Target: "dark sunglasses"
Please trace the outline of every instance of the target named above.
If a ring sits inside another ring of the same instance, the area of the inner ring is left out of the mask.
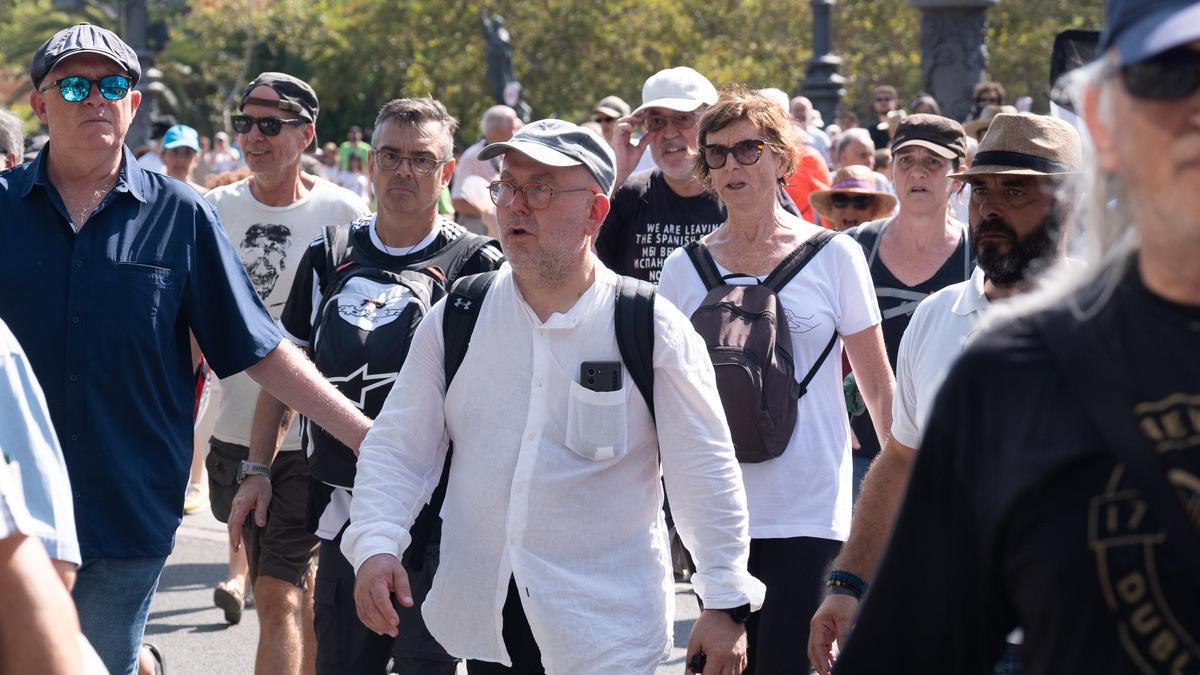
[[[104,99],[111,101],[118,101],[123,99],[127,96],[131,86],[131,81],[129,77],[124,75],[109,75],[96,80],[91,80],[82,76],[75,75],[66,77],[48,85],[39,91],[44,92],[57,85],[63,99],[70,102],[79,102],[88,98],[94,84]]]
[[[832,205],[836,208],[845,208],[852,205],[857,210],[868,210],[872,205],[874,198],[870,196],[841,194],[836,193],[831,196]]]
[[[231,128],[238,134],[244,134],[249,133],[255,124],[264,136],[275,136],[280,133],[283,125],[298,126],[309,124],[308,120],[300,119],[283,119],[271,117],[256,118],[252,116],[243,114],[231,116]]]
[[[1200,87],[1200,52],[1192,49],[1185,45],[1164,52],[1139,63],[1122,67],[1121,72],[1125,88],[1131,96],[1141,99],[1156,100],[1177,100],[1191,97]]]
[[[704,145],[701,150],[703,160],[709,169],[718,169],[724,166],[728,155],[732,154],[736,161],[742,165],[752,165],[758,162],[762,155],[765,147],[769,145],[766,141],[758,139],[748,139],[736,143],[731,147],[714,144]]]

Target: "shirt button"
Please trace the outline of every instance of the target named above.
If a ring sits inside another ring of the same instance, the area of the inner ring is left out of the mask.
[[[73,374],[69,375],[69,381],[71,382],[75,382],[78,380],[78,376],[76,374]]]
[[[75,260],[74,263],[74,267],[78,268],[82,268],[84,264],[82,260]]]
[[[71,322],[74,324],[78,324],[80,320],[79,315],[75,315],[71,317]]]
[[[81,493],[77,491],[73,493],[73,497],[76,499],[81,499],[82,497]]]
[[[524,493],[523,492],[523,484],[519,484],[515,486],[515,493],[520,494]]]
[[[526,435],[526,440],[529,441],[533,441],[535,438],[535,433],[531,432]]]
[[[511,537],[509,541],[511,545],[516,545],[518,541],[517,537],[513,536],[515,537]]]
[[[72,441],[78,441],[79,439],[79,435],[77,434],[71,434],[70,439]]]
[[[538,377],[536,378],[535,379],[535,386],[539,388],[543,386],[544,381],[542,377]]]

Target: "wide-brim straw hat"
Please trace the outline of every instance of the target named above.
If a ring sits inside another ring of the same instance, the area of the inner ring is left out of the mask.
[[[891,213],[897,205],[897,198],[890,193],[879,191],[876,187],[876,173],[866,166],[852,165],[838,170],[834,175],[830,189],[811,192],[808,197],[809,204],[827,220],[832,219],[833,209],[833,194],[847,194],[872,196],[875,207],[867,220],[879,219]]]
[[[1082,165],[1082,144],[1078,131],[1070,124],[1057,118],[1026,113],[996,115],[975,156],[970,169],[950,176],[958,178],[987,174],[1046,176],[1069,175],[1079,172]]]
[[[1001,106],[989,104],[984,107],[981,111],[979,117],[963,123],[964,132],[969,136],[978,140],[980,132],[985,132],[998,114],[1015,114],[1019,112],[1014,106],[1006,105]]]

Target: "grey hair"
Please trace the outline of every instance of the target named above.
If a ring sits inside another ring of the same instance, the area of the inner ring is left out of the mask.
[[[482,134],[485,136],[494,131],[501,125],[516,119],[516,112],[509,106],[500,104],[492,106],[485,111],[482,117],[480,126]]]
[[[1066,304],[1078,320],[1083,321],[1095,315],[1111,297],[1124,273],[1131,253],[1137,248],[1137,237],[1127,188],[1119,174],[1106,172],[1100,166],[1088,133],[1081,130],[1083,145],[1083,169],[1074,179],[1064,180],[1060,188],[1059,200],[1073,201],[1074,207],[1065,225],[1063,234],[1070,251],[1082,259],[1083,264],[1062,259],[1039,277],[1035,290],[998,306],[985,320],[988,325],[1015,317]],[[1098,61],[1067,75],[1066,90],[1070,92],[1076,111],[1083,111],[1085,94],[1098,88],[1099,104],[1097,112],[1100,122],[1111,128],[1115,119],[1112,88],[1121,85],[1111,77],[1105,61]],[[1083,287],[1098,285],[1101,291],[1094,302],[1087,306],[1079,305],[1077,291]]]
[[[439,124],[442,128],[445,158],[450,156],[453,150],[453,135],[458,127],[458,121],[450,114],[442,103],[428,96],[416,98],[395,99],[383,105],[378,113],[374,123],[374,128],[377,132],[385,122],[391,121],[418,126],[431,122]],[[372,142],[373,146],[378,134],[373,134]]]
[[[874,150],[874,144],[867,129],[859,127],[849,129],[844,130],[838,137],[832,150],[833,156],[836,164],[837,159],[846,149],[852,142],[857,141]]]
[[[0,108],[0,154],[6,155],[13,154],[20,160],[25,155],[23,122],[6,109]]]

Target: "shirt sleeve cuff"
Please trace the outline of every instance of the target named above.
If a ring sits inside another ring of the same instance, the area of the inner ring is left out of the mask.
[[[749,603],[753,612],[761,608],[765,594],[765,585],[746,571],[736,571],[727,569],[705,573],[698,572],[693,575],[691,581],[705,608],[712,609],[726,609],[739,607]]]

